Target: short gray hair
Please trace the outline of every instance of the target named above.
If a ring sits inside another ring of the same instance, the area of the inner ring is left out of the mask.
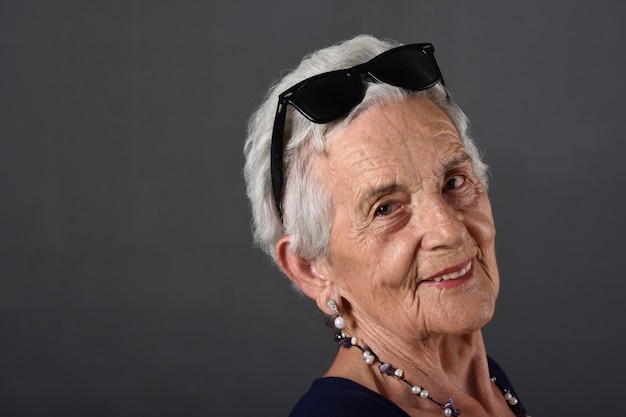
[[[290,72],[271,88],[265,99],[249,120],[247,137],[244,148],[245,161],[244,174],[253,217],[253,233],[255,242],[276,261],[275,245],[282,236],[291,235],[290,250],[309,261],[322,260],[330,254],[330,233],[332,224],[333,206],[329,191],[313,166],[316,156],[324,151],[326,138],[345,129],[352,119],[368,108],[391,102],[406,100],[410,96],[417,96],[435,103],[451,118],[457,129],[462,141],[472,160],[476,174],[483,184],[487,187],[487,169],[478,150],[469,134],[469,121],[461,109],[448,98],[445,88],[439,83],[427,90],[412,92],[386,84],[374,83],[367,84],[364,100],[349,113],[344,119],[326,124],[314,124],[289,105],[285,123],[285,137],[287,141],[284,159],[285,186],[283,203],[284,223],[278,215],[273,196],[270,169],[270,150],[273,125],[279,94],[304,79],[326,72],[351,67],[367,61],[385,51],[401,45],[392,41],[383,41],[368,35],[361,35],[354,38],[318,51],[305,57],[297,68]]]

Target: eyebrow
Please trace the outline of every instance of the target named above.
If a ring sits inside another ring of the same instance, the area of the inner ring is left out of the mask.
[[[443,167],[442,172],[447,172],[467,163],[472,161],[470,156],[466,153],[457,156],[453,159],[446,163]]]
[[[365,213],[369,212],[370,206],[372,202],[377,200],[382,196],[387,195],[404,188],[394,180],[394,181],[368,187],[361,190],[358,194],[358,212],[365,214]]]
[[[365,202],[375,199],[382,195],[388,194],[398,190],[402,187],[398,183],[394,181],[394,182],[378,187],[374,187],[369,189],[363,194],[362,201]]]

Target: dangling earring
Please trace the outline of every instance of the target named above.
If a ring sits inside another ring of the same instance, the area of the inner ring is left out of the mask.
[[[329,309],[333,311],[337,316],[334,318],[333,322],[335,327],[339,330],[343,329],[345,326],[345,322],[343,318],[340,314],[337,304],[333,299],[327,301],[327,305]]]

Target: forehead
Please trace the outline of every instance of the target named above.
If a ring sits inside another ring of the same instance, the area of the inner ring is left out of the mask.
[[[345,179],[345,175],[353,176],[363,174],[371,176],[400,175],[402,170],[424,168],[429,165],[445,164],[449,160],[467,155],[455,126],[445,112],[432,102],[412,96],[405,101],[394,102],[369,108],[357,117],[343,130],[328,139],[326,152],[321,162],[322,168],[328,172],[332,181]]]

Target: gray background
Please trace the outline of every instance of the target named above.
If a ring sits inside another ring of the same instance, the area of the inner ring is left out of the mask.
[[[267,258],[252,246],[241,171],[246,119],[274,79],[308,52],[362,32],[407,42],[433,41],[447,83],[468,114],[493,176],[491,192],[498,230],[498,252],[503,286],[495,318],[484,330],[490,353],[504,366],[533,415],[580,417],[620,410],[624,365],[624,195],[626,63],[624,57],[626,5],[623,1],[378,1],[368,0],[298,2],[292,1],[0,1],[0,414],[8,416],[164,416],[168,415],[285,416],[312,380],[327,368],[336,348],[312,303],[297,296]]]

